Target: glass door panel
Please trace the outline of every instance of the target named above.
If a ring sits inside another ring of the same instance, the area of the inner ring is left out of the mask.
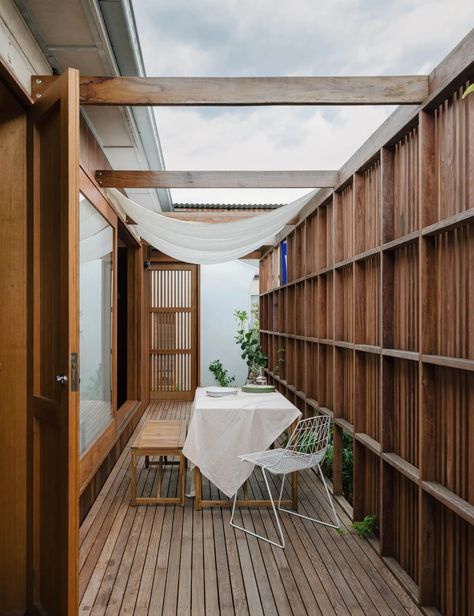
[[[93,444],[113,418],[112,395],[112,316],[113,294],[113,228],[88,200],[84,195],[80,193],[80,372],[81,376],[80,389],[80,451],[81,455]]]

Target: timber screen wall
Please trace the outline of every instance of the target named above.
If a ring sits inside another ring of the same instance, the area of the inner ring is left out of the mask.
[[[423,605],[436,607],[441,613],[456,616],[474,614],[474,280],[474,96],[460,100],[466,84],[444,93],[443,99],[421,108],[409,124],[334,191],[287,236],[287,283],[280,286],[281,242],[261,260],[261,342],[269,358],[269,379],[307,415],[321,411],[334,418],[334,449],[333,482],[335,494],[343,493],[342,459],[343,431],[353,439],[353,517],[359,521],[366,515],[376,515],[379,552],[411,576],[408,585]]]

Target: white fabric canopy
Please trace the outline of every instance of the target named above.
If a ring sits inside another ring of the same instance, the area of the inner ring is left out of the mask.
[[[317,191],[312,192],[288,204],[266,213],[237,221],[221,223],[206,223],[177,220],[156,212],[152,212],[126,197],[116,189],[108,189],[107,193],[112,202],[137,223],[137,233],[150,244],[161,251],[183,262],[202,264],[220,263],[237,259],[257,249],[266,243],[288,223],[313,197]]]

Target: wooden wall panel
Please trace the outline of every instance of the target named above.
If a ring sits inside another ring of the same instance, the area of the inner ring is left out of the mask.
[[[355,188],[355,208],[354,212],[355,254],[361,254],[379,245],[380,241],[381,182],[381,171],[380,160],[377,160],[361,173],[354,176]]]
[[[379,536],[380,504],[380,460],[377,456],[358,441],[354,441],[354,468],[358,469],[354,477],[353,492],[354,490],[353,499],[354,517],[357,519],[362,519],[366,516],[376,516],[376,526],[375,535]]]
[[[394,540],[393,547],[393,555],[414,581],[418,582],[418,528],[419,518],[418,495],[418,489],[417,485],[401,474],[394,470],[392,487],[393,493],[393,527]]]
[[[436,328],[434,353],[438,355],[474,359],[474,224],[459,227],[434,237],[434,261],[433,276],[430,282],[436,290],[435,302],[436,306],[436,315],[435,324]]]
[[[462,100],[463,86],[448,97],[435,109],[434,116],[435,156],[436,184],[436,207],[433,212],[433,216],[426,217],[426,224],[433,223],[471,208],[474,200],[474,165],[472,159],[474,148],[474,101],[472,96]]]
[[[432,444],[434,460],[434,479],[455,494],[474,505],[474,495],[470,494],[470,489],[474,480],[474,451],[472,447],[474,424],[474,374],[470,372],[451,369],[437,366],[434,371],[434,396],[437,402],[436,409],[433,414],[434,424],[434,440]]]
[[[362,261],[355,262],[355,289],[354,287],[355,299],[354,314],[355,342],[359,344],[378,346],[380,343],[380,328],[381,324],[380,313],[380,278],[381,274],[380,259],[380,254]]]
[[[392,294],[393,300],[392,306],[393,314],[391,318],[392,328],[392,340],[393,348],[414,351],[419,351],[419,332],[418,321],[419,299],[418,248],[416,242],[401,247],[393,252],[393,290]]]
[[[447,616],[456,616],[466,614],[471,614],[474,606],[472,595],[473,591],[472,582],[473,577],[472,564],[472,550],[474,546],[473,527],[440,504],[433,501],[435,528],[434,538],[435,544],[434,589],[434,598],[433,605],[443,614]]]
[[[335,416],[343,419],[353,426],[354,422],[355,391],[354,372],[354,354],[352,350],[343,348],[334,348],[335,354],[334,374],[335,378],[334,387],[334,410]]]
[[[335,339],[343,341],[353,342],[354,338],[354,300],[353,277],[353,268],[352,265],[340,269],[335,271],[335,294],[334,298],[335,330]]]
[[[335,208],[334,212],[335,218],[335,232],[334,237],[335,249],[334,256],[335,262],[343,261],[354,255],[354,237],[353,222],[354,200],[354,190],[352,184],[342,190],[335,200]]]
[[[396,143],[393,149],[393,186],[392,190],[393,198],[393,233],[391,239],[403,237],[419,228],[419,210],[418,177],[419,168],[418,163],[418,131],[416,126],[408,132],[401,140]]]
[[[267,314],[263,335],[278,338],[285,347],[285,362],[280,375],[269,369],[269,378],[286,395],[310,412],[322,412],[334,418],[333,493],[343,495],[343,431],[353,436],[354,449],[353,486],[353,518],[376,514],[381,554],[396,560],[412,579],[408,585],[423,606],[436,606],[442,613],[463,616],[474,613],[474,264],[474,121],[474,95],[462,101],[457,83],[411,118],[409,124],[388,137],[378,152],[363,161],[331,194],[328,190],[292,233],[288,265],[294,278],[282,289],[265,286],[264,297],[286,297],[283,312],[278,298],[278,319]],[[306,372],[299,394],[292,387],[301,387],[300,372]],[[262,267],[269,281],[276,276]],[[304,267],[291,261],[304,259]]]
[[[94,136],[83,116],[81,114],[80,123],[80,155],[81,165],[88,173],[93,178],[95,178],[95,174],[98,169],[112,169],[103,151]]]
[[[418,367],[418,363],[410,360],[394,359],[392,367],[392,386],[391,395],[395,411],[393,415],[393,447],[392,451],[417,468],[419,464],[419,423],[420,419],[419,406]]]
[[[364,433],[368,435],[377,442],[381,442],[380,407],[380,358],[378,354],[373,354],[357,352],[355,360],[356,361],[355,372],[355,408],[354,415],[356,432]]]

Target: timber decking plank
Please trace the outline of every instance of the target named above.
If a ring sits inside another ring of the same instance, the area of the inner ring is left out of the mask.
[[[260,542],[256,539],[249,538],[249,541],[258,542],[262,551],[262,555],[265,551],[274,559],[274,570],[276,574],[273,579],[272,588],[276,603],[280,613],[304,613],[305,609],[300,594],[293,578],[287,557],[288,553],[286,549],[283,551],[264,542]],[[270,536],[277,538],[275,526],[269,508],[251,510],[250,514],[253,520],[255,530],[258,534]],[[268,498],[257,482],[250,482],[250,490],[254,498]],[[267,557],[266,562],[267,574],[271,572],[273,563]],[[281,579],[282,590],[286,594],[282,596],[278,583]],[[286,608],[282,611],[283,606]]]
[[[234,612],[234,607],[232,595],[232,589],[230,577],[230,567],[228,561],[229,555],[226,546],[221,511],[217,508],[212,508],[212,516],[216,557],[217,581],[219,600],[220,613],[224,616],[233,616]]]
[[[89,513],[81,530],[81,615],[108,614],[146,616],[157,614],[217,615],[292,614],[383,615],[420,615],[418,608],[368,542],[349,532],[341,537],[333,530],[282,513],[281,517],[288,548],[281,550],[229,527],[230,510],[217,508],[196,512],[188,498],[184,508],[172,505],[130,507],[129,448],[140,427],[134,433]],[[320,481],[314,473],[306,472],[301,475],[299,501],[300,511],[308,515],[327,516],[329,510]],[[191,404],[167,401],[150,405],[145,418],[176,420],[189,418]],[[275,532],[273,517],[268,509],[241,509],[244,525],[261,533]],[[156,467],[145,468],[142,461],[138,468],[138,493],[152,493],[156,480]],[[177,468],[167,466],[163,478],[163,494],[174,495],[177,485]],[[249,482],[249,491],[256,497],[266,488],[256,473]],[[220,496],[217,489],[204,479],[203,490],[214,499]],[[337,506],[343,527],[350,528],[350,518]],[[276,490],[278,477],[271,487]]]
[[[352,532],[350,539],[343,537],[345,546],[353,553],[349,555],[348,551],[344,549],[344,553],[347,559],[347,563],[351,564],[353,569],[368,595],[372,600],[377,599],[375,606],[382,613],[406,614],[405,609],[400,603],[398,595],[393,595],[390,585],[387,585],[377,570],[373,571],[373,567],[367,556],[367,551],[363,549],[363,543],[361,546],[361,538]],[[316,483],[316,477],[312,477],[308,473],[307,478],[314,486],[314,494],[319,497],[318,502],[320,505],[324,505],[324,510],[329,514],[329,505],[325,499],[325,495]],[[345,513],[339,515],[346,526],[350,526],[351,521]],[[389,609],[383,607],[384,602],[388,604]]]

